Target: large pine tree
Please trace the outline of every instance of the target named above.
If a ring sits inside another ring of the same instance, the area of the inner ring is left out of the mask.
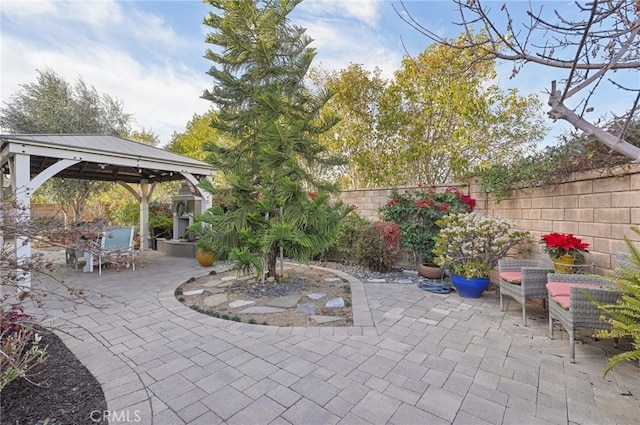
[[[305,33],[305,29],[291,24],[287,17],[301,0],[274,0],[268,1],[246,0],[208,0],[214,9],[203,21],[213,30],[206,36],[206,42],[216,46],[207,50],[205,57],[215,63],[207,73],[215,80],[213,88],[204,92],[203,98],[212,101],[217,111],[211,126],[229,135],[234,144],[223,146],[210,144],[208,158],[220,175],[224,184],[222,188],[209,187],[221,204],[216,205],[201,218],[211,224],[211,241],[218,254],[228,255],[238,268],[263,270],[266,264],[267,276],[277,278],[276,261],[281,248],[288,257],[304,260],[327,249],[333,240],[342,208],[340,204],[329,205],[328,198],[334,187],[315,178],[311,170],[341,162],[338,158],[332,157],[318,141],[318,136],[333,127],[339,120],[334,116],[321,115],[320,110],[330,97],[329,92],[314,92],[305,86],[304,80],[316,52],[308,46],[312,41]]]

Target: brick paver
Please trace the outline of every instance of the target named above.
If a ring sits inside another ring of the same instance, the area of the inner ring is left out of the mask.
[[[624,425],[636,422],[640,416],[640,370],[633,362],[620,365],[603,380],[602,371],[610,355],[617,352],[608,341],[595,341],[582,333],[576,346],[576,364],[569,364],[567,335],[561,330],[554,341],[547,339],[547,319],[541,306],[529,306],[529,328],[521,325],[519,304],[508,304],[507,312],[500,312],[497,293],[488,291],[479,299],[463,299],[456,294],[440,295],[425,292],[413,285],[366,283],[342,274],[351,283],[355,325],[350,328],[283,328],[231,322],[200,315],[177,302],[172,292],[182,281],[209,273],[192,259],[168,258],[151,251],[145,266],[137,270],[107,271],[101,276],[64,268],[60,272],[68,285],[107,295],[103,298],[91,295],[91,301],[105,308],[83,305],[73,308],[67,300],[48,300],[46,310],[54,324],[63,326],[70,335],[59,335],[101,383],[110,410],[136,410],[142,424],[396,424],[526,424],[607,423]],[[33,282],[60,291],[56,281]],[[621,341],[621,348],[629,349],[629,342]]]

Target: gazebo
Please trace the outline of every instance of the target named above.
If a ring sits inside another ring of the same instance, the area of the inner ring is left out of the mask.
[[[180,155],[158,148],[122,138],[108,135],[70,135],[0,134],[0,190],[4,190],[4,180],[6,175],[10,176],[12,193],[17,202],[23,207],[25,215],[30,215],[30,197],[48,178],[55,177],[116,182],[126,188],[140,203],[140,229],[148,229],[148,202],[158,182],[162,182],[187,179],[200,193],[202,198],[201,207],[203,212],[211,206],[211,196],[196,186],[202,179],[210,178],[213,174],[211,165],[198,160]],[[30,244],[24,239],[18,238],[14,241],[17,258],[29,258],[31,254]],[[141,238],[141,249],[148,249],[148,239],[146,236]],[[4,212],[0,210],[0,222],[2,222]],[[5,243],[0,232],[0,244]],[[25,286],[30,284],[27,279]]]

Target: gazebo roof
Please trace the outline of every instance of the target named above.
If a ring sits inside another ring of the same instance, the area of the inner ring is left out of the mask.
[[[90,134],[85,135],[75,134],[54,135],[12,134],[1,134],[0,139],[1,145],[0,150],[2,154],[0,166],[4,167],[10,157],[16,154],[28,154],[30,158],[30,176],[35,176],[52,165],[63,159],[78,160],[76,164],[57,172],[56,177],[106,181],[121,181],[129,183],[139,183],[142,179],[151,182],[161,182],[183,179],[182,173],[188,173],[199,179],[214,174],[210,164],[148,145],[115,136]]]

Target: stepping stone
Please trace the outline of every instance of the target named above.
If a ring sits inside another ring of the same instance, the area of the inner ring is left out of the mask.
[[[300,295],[291,295],[287,296],[273,298],[269,303],[268,301],[267,305],[275,307],[286,308],[291,308],[295,306],[300,301],[301,297]]]
[[[198,289],[196,290],[187,291],[183,292],[184,297],[185,296],[202,295],[205,289]]]
[[[240,312],[240,313],[249,314],[266,314],[279,313],[285,311],[284,309],[280,308],[264,306],[253,306],[241,311]]]
[[[343,317],[329,316],[315,315],[311,315],[310,318],[319,324],[323,324],[333,322],[339,321],[343,320]]]
[[[401,284],[412,284],[413,282],[412,280],[408,279],[400,279],[396,280],[396,283]]]
[[[318,300],[322,298],[326,297],[326,294],[318,293],[309,293],[311,294],[307,294],[307,297],[313,300]]]
[[[232,308],[238,308],[247,306],[255,304],[255,302],[254,301],[238,300],[230,303],[229,302],[229,307]]]
[[[218,286],[221,282],[219,281],[212,281],[210,282],[204,283],[203,286],[209,288]]]
[[[214,307],[227,302],[228,300],[227,295],[225,294],[216,294],[208,297],[203,301],[203,304],[208,307]]]
[[[303,303],[298,306],[297,311],[307,315],[311,315],[315,314],[317,310],[317,306],[315,304],[311,303]]]
[[[334,282],[338,282],[342,279],[338,278],[325,278],[324,281],[330,283]]]
[[[236,279],[236,277],[234,276],[224,276],[226,277],[222,277],[221,280],[223,282],[231,281]]]
[[[325,306],[327,308],[341,308],[345,307],[344,299],[341,297],[337,297],[339,298],[335,298],[328,301],[327,302]]]
[[[380,278],[370,278],[366,280],[368,281],[366,282],[375,283],[386,283],[386,279]]]

